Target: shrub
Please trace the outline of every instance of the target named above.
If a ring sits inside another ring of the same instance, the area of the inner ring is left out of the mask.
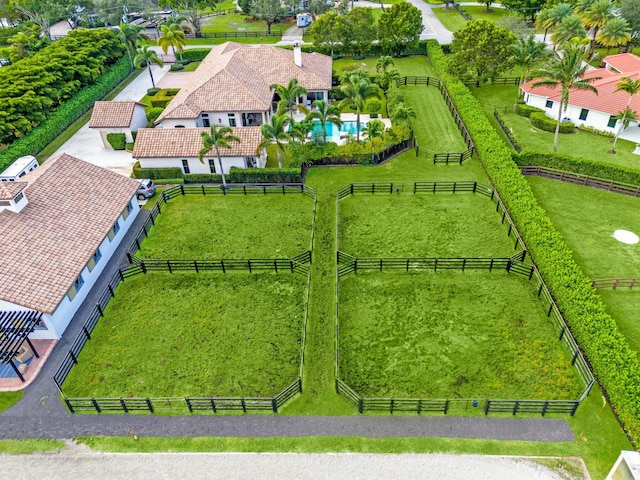
[[[181,89],[177,88],[168,88],[163,90],[162,89],[162,94],[167,97],[172,97],[176,95],[179,91]]]
[[[174,185],[181,184],[185,183],[183,178],[161,178],[159,179],[155,179],[154,182],[157,185]]]
[[[273,168],[267,168],[259,169],[255,168],[245,169],[235,167],[231,167],[229,174],[227,176],[227,181],[231,183],[302,183],[302,177],[300,169],[296,168],[285,168],[281,169]]]
[[[184,183],[222,183],[222,175],[218,174],[184,174]]]
[[[533,113],[541,113],[545,112],[541,109],[536,107],[530,106],[526,104],[518,102],[515,107],[515,113],[521,116],[525,117],[529,117]]]
[[[379,118],[379,115],[376,113],[371,113],[370,116],[371,119],[375,119]]]
[[[153,125],[153,124],[163,111],[164,109],[160,107],[154,107],[149,109],[148,109],[146,113],[148,124]]]
[[[201,61],[207,56],[210,51],[210,48],[196,48],[194,49],[188,49],[183,51],[182,54],[183,61],[187,61],[192,62]]]
[[[153,108],[159,108],[164,109],[171,100],[170,98],[161,98],[159,99],[153,99],[151,100],[151,104]]]
[[[584,125],[580,124],[582,125],[578,125],[578,130],[579,130],[594,134],[610,138],[614,138],[615,134],[611,132],[597,129],[595,127]]]
[[[134,142],[127,142],[125,145],[125,149],[130,152],[132,152],[134,147]]]
[[[531,125],[542,130],[549,132],[555,132],[557,123],[557,121],[549,117],[543,112],[535,112],[530,114]],[[569,133],[573,133],[575,129],[575,125],[571,122],[561,122],[559,132],[564,134]]]
[[[147,90],[147,95],[151,97],[156,95],[160,90],[160,88],[150,88],[148,89]]]
[[[124,150],[126,145],[126,137],[124,133],[107,133],[107,140],[108,142],[114,150]]]
[[[182,179],[183,175],[182,170],[176,167],[172,168],[141,168],[139,162],[136,162],[133,167],[132,177],[140,179],[142,178],[157,179],[161,179],[178,178]]]
[[[170,65],[170,71],[180,71],[185,69],[184,65],[177,63]]]
[[[371,100],[367,102],[366,109],[370,112],[375,114],[381,110],[382,106],[381,102],[378,100]]]
[[[428,41],[429,58],[436,68],[474,141],[479,156],[489,176],[501,195],[529,250],[566,319],[575,337],[589,361],[596,377],[606,392],[627,433],[637,444],[640,440],[640,386],[637,373],[640,369],[640,362],[620,332],[614,320],[607,314],[603,303],[580,268],[573,259],[573,253],[538,203],[528,183],[512,160],[512,153],[500,138],[483,112],[482,108],[467,87],[456,78],[447,73],[447,60],[436,41]]]

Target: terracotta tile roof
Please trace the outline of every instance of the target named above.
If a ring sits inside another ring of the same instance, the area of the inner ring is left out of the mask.
[[[607,56],[603,59],[604,63],[609,65],[621,73],[637,72],[640,71],[640,57],[637,56],[631,53],[626,53],[622,54],[619,54]]]
[[[0,182],[0,200],[11,200],[21,191],[27,186],[27,182]]]
[[[209,128],[151,128],[139,129],[132,154],[133,158],[182,158],[197,157],[199,151],[202,147],[202,141],[201,132],[210,132]],[[240,143],[232,143],[232,149],[220,148],[221,156],[255,156],[257,148],[262,139],[260,127],[234,127],[233,134],[241,139]],[[211,150],[207,155],[215,155],[215,150]]]
[[[329,90],[331,86],[332,61],[330,57],[317,53],[302,53],[302,67],[295,66],[293,51],[266,45],[244,45],[230,42],[214,47],[191,77],[190,84],[181,89],[155,123],[160,123],[164,119],[174,119],[195,118],[203,111],[265,111],[270,108],[273,94],[269,88],[273,83],[286,85],[293,78],[298,79],[299,84],[310,90]]]
[[[616,86],[622,77],[627,76],[633,79],[640,79],[640,72],[628,73],[624,75],[603,69],[591,70],[585,77],[603,77],[599,80],[596,80],[591,84],[598,89],[598,94],[584,90],[574,90],[570,91],[569,100],[569,104],[580,107],[615,115],[626,107],[629,96],[627,93],[622,91],[616,92]],[[540,79],[534,79],[521,86],[522,90],[528,93],[548,98],[549,100],[560,101],[561,92],[559,88],[553,88],[544,86],[540,86],[533,88],[531,85]],[[629,108],[639,113],[636,119],[640,119],[640,95],[634,95]]]
[[[125,128],[130,126],[135,107],[136,105],[147,106],[141,103],[132,101],[96,101],[94,105],[91,117],[89,124],[89,128],[113,128],[120,127]]]
[[[46,162],[39,168],[21,178],[29,184],[25,190],[29,203],[19,214],[6,210],[0,212],[0,249],[2,256],[0,267],[0,299],[47,313],[53,312],[106,235],[117,218],[136,192],[139,182],[88,163],[66,154]]]

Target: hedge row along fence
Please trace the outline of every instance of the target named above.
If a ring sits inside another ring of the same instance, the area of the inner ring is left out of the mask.
[[[54,382],[70,412],[94,411],[98,413],[107,412],[144,412],[153,413],[157,410],[186,409],[190,412],[201,411],[217,412],[226,410],[257,411],[277,411],[282,405],[302,391],[303,368],[309,306],[311,267],[317,202],[315,190],[302,184],[287,185],[229,185],[225,188],[209,185],[177,186],[163,192],[159,197],[140,231],[134,238],[127,254],[131,264],[126,268],[116,271],[99,298],[54,376]],[[280,392],[271,397],[193,397],[177,398],[173,397],[157,398],[67,398],[63,390],[63,383],[73,367],[78,364],[78,357],[110,300],[115,297],[115,291],[120,282],[141,274],[146,274],[151,271],[161,271],[171,273],[178,271],[188,271],[196,273],[211,272],[243,271],[250,274],[261,271],[272,271],[279,274],[300,274],[307,277],[301,345],[301,351],[298,378]],[[309,250],[289,259],[276,258],[270,259],[171,260],[160,259],[142,260],[135,256],[140,244],[154,224],[164,205],[173,198],[190,194],[246,195],[255,194],[304,195],[314,200],[312,228]]]
[[[638,379],[640,363],[617,327],[616,323],[606,312],[603,302],[592,288],[590,283],[572,257],[572,252],[538,203],[531,189],[512,158],[512,153],[499,136],[484,114],[482,108],[467,87],[458,79],[447,72],[447,59],[436,41],[427,41],[427,52],[474,140],[477,152],[486,171],[502,197],[522,235],[528,250],[546,281],[573,334],[589,360],[594,373],[607,395],[630,440],[636,445],[640,443],[640,383]]]
[[[230,171],[225,178],[230,183],[302,183],[302,175],[300,169],[296,168],[285,168],[281,169],[271,168],[258,168],[244,169],[236,167],[231,167]],[[182,170],[176,167],[170,168],[140,168],[139,162],[135,162],[133,169],[133,178],[168,179],[183,179],[185,183],[222,183],[222,176],[219,174],[183,174]]]
[[[523,175],[527,176],[531,175],[565,182],[609,191],[622,194],[630,195],[636,197],[640,196],[640,185],[634,185],[617,182],[613,180],[599,178],[586,175],[538,166],[521,166],[520,169]]]

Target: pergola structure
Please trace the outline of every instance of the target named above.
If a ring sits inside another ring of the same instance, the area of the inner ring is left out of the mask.
[[[23,383],[25,380],[14,361],[14,357],[18,355],[23,344],[26,340],[36,358],[40,358],[28,336],[34,329],[42,317],[42,313],[33,311],[12,311],[10,312],[0,312],[0,364],[10,364]]]

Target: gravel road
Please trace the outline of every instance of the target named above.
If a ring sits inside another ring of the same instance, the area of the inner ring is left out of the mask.
[[[25,455],[0,455],[1,477],[14,480],[45,478],[53,480],[120,479],[135,480],[152,479],[157,480],[186,478],[190,480],[233,479],[338,479],[426,479],[449,480],[469,479],[480,480],[560,480],[564,478],[527,458],[469,455],[425,454],[363,454],[223,453],[166,453],[152,454],[76,452],[66,450],[60,453]]]

